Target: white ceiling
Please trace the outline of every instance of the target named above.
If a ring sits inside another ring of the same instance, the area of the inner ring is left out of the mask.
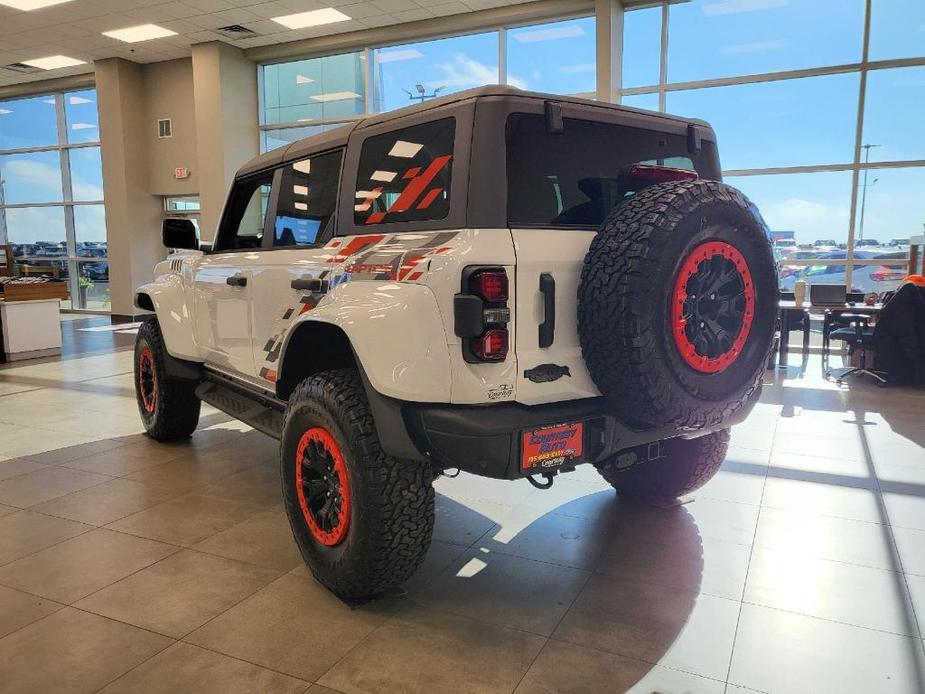
[[[514,4],[524,0],[458,0],[429,2],[425,0],[279,0],[256,3],[252,0],[178,0],[167,2],[144,0],[72,0],[62,4],[28,12],[0,6],[0,86],[91,72],[93,60],[111,57],[121,57],[144,63],[188,57],[192,44],[218,40],[244,48],[289,42],[295,40],[378,27]],[[300,30],[289,30],[269,18],[333,6],[353,18],[349,21]],[[59,54],[87,61],[86,65],[26,75],[3,69],[5,65]],[[154,23],[177,32],[176,36],[129,44],[102,35],[103,32],[146,23]],[[230,40],[211,30],[236,23],[256,32],[258,36],[237,41]]]

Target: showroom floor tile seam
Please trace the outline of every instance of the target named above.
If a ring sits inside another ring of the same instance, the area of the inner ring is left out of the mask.
[[[49,498],[28,506],[20,506],[16,504],[5,501],[3,503],[8,506],[24,511],[28,511],[42,515],[59,518],[50,514],[32,510],[33,507],[65,497],[72,493],[91,489],[110,482],[118,478],[114,476],[105,475],[102,473],[90,473],[108,477],[110,478],[76,490],[72,490],[64,494]],[[0,481],[0,487],[2,487],[3,483],[26,475],[32,474],[37,471],[32,471]],[[58,466],[48,466],[52,468]],[[67,521],[72,519],[63,519]],[[66,469],[71,470],[71,468]]]
[[[243,663],[293,679],[308,683],[307,689],[302,690],[301,694],[305,694],[311,690],[317,683],[273,668],[266,665],[257,664],[242,658],[218,651],[211,648],[179,639],[176,639],[165,648],[159,651],[108,682],[100,688],[94,690],[94,694],[97,694],[102,691],[107,687],[121,679],[158,656],[165,651],[180,643],[196,648],[207,651],[216,655]],[[327,688],[339,694],[345,693],[327,686]]]
[[[911,614],[912,633],[918,634],[920,649],[925,658],[925,641],[923,637],[922,620],[925,615],[920,616],[916,613],[915,606],[910,585],[905,573],[901,555],[900,555],[888,508],[883,497],[879,476],[876,470],[871,451],[869,441],[863,428],[859,425],[859,437],[864,447],[865,459],[868,469],[876,483],[878,491],[878,508],[885,522],[885,532],[888,536],[891,560],[899,571],[902,593],[905,599],[904,613],[907,617]],[[925,675],[922,671],[922,661],[920,660],[916,671],[921,689],[925,692]]]
[[[104,586],[90,594],[79,599],[73,604],[66,605],[68,606],[99,617],[101,617],[137,628],[171,639],[175,642],[181,642],[210,650],[214,650],[205,646],[185,640],[193,633],[240,604],[276,581],[283,576],[287,575],[284,571],[265,584],[257,588],[251,593],[247,595],[212,617],[205,622],[193,628],[179,637],[162,633],[151,628],[142,626],[108,615],[95,612],[84,607],[77,607],[75,603],[86,599],[131,577],[140,572],[153,567],[163,561],[178,554],[180,552],[174,552],[149,565],[131,573],[108,585]],[[280,672],[280,674],[287,674],[291,677],[299,677],[290,673],[284,673]],[[238,657],[223,653],[220,654],[235,657],[239,660],[244,660]],[[229,561],[238,561],[229,559],[225,557],[220,557]],[[250,663],[262,667],[267,667],[256,663]],[[213,651],[219,653],[219,651]]]
[[[579,643],[558,637],[549,636],[537,656],[538,658],[551,641],[592,651],[611,657],[616,657],[632,661],[656,668],[660,668],[687,675],[700,679],[721,684],[728,684],[725,680],[703,674],[695,671],[642,658],[606,650],[591,644]],[[515,691],[529,672],[536,659],[535,657],[529,668],[516,687]],[[653,690],[652,694],[662,694]]]
[[[742,612],[747,585],[755,550],[755,546],[760,526],[764,499],[770,465],[770,453],[763,478],[758,515],[755,523],[749,555],[741,592],[735,626],[733,630],[732,647],[730,651],[725,678],[726,688],[727,690],[734,660],[737,643],[739,626],[741,621]],[[772,443],[777,434],[781,415],[779,411],[774,423],[774,430],[772,434]]]
[[[4,587],[12,589],[43,600],[48,600],[74,609],[78,609],[84,612],[115,621],[139,628],[143,628],[147,631],[169,638],[175,639],[175,637],[159,633],[147,628],[125,622],[105,615],[99,614],[83,608],[76,607],[76,603],[81,601],[134,575],[159,563],[185,549],[170,545],[175,548],[175,551],[147,565],[133,571],[106,585],[94,590],[90,593],[80,597],[69,603],[63,603],[43,595],[31,592],[26,588],[19,586],[12,586],[1,581],[0,584]],[[60,543],[44,548],[38,552],[23,556],[12,562],[2,565],[5,566],[38,553],[52,548],[63,543],[76,538],[87,533],[82,533]],[[170,544],[168,543],[159,543],[162,544]],[[94,528],[98,530],[102,528]]]
[[[10,561],[4,562],[0,562],[0,568],[5,567],[15,562],[29,557],[51,548],[55,547],[63,543],[81,536],[101,528],[88,524],[82,524],[90,526],[88,528],[72,536],[69,536],[61,540],[42,547],[38,550],[21,555]],[[29,509],[20,509],[20,511],[27,510]],[[53,518],[60,520],[63,520],[56,517]],[[47,514],[38,514],[42,516]],[[17,591],[22,589],[16,588]],[[8,587],[12,588],[12,586],[4,586]],[[35,596],[39,598],[43,596]]]

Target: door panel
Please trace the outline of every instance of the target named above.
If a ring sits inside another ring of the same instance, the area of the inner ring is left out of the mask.
[[[584,364],[577,332],[577,303],[578,287],[584,258],[595,232],[579,230],[512,229],[516,259],[516,320],[515,343],[518,367],[517,400],[525,405],[595,396],[600,394],[590,377]],[[547,272],[555,282],[555,329],[552,344],[541,349],[538,329],[545,319],[544,298],[540,290],[540,276]],[[554,380],[544,379],[537,374],[532,381],[528,374],[533,369],[545,365],[568,368],[568,372],[558,368],[560,375]]]
[[[221,369],[252,377],[255,372],[253,355],[250,310],[253,274],[249,269],[261,253],[250,253],[229,253],[204,256],[200,262],[194,276],[195,307],[194,326],[196,340],[202,350],[208,364]],[[248,283],[244,286],[232,286],[227,283],[228,278],[236,275],[244,276]]]

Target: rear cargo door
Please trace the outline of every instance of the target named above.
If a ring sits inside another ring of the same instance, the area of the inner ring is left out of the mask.
[[[512,230],[516,260],[516,319],[515,344],[518,367],[517,400],[525,404],[534,404],[588,397],[599,395],[584,366],[577,331],[577,294],[583,260],[595,232],[588,230],[516,229]]]

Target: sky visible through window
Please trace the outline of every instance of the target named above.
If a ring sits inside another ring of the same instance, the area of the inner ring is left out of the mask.
[[[694,0],[670,5],[667,54],[667,84],[859,63],[862,54],[864,0]],[[439,95],[503,81],[523,89],[562,94],[593,94],[595,90],[594,17],[587,17],[378,48],[369,52],[372,89],[370,111],[389,111]],[[860,73],[856,72],[666,92],[666,111],[709,121],[716,131],[724,170],[751,170],[775,167],[849,165],[853,162]],[[362,114],[364,54],[356,53],[269,66],[264,123],[305,123],[299,128],[263,131],[262,147],[268,149],[332,127],[330,116]],[[756,201],[773,230],[794,231],[800,244],[828,237],[844,244],[848,236],[852,178],[850,172],[738,176],[728,179]],[[868,155],[873,162],[925,159],[925,136],[921,113],[925,97],[925,66],[869,71],[863,142],[873,144]],[[925,211],[920,203],[925,169],[906,167],[868,173],[863,235],[884,240],[922,233]],[[870,47],[872,60],[925,56],[925,3],[920,0],[873,0]],[[624,15],[623,88],[658,87],[663,11],[659,4]],[[623,104],[657,111],[658,93],[623,96]],[[499,75],[500,45],[503,39],[507,65],[506,75]],[[344,92],[345,105],[325,100],[324,94]]]

